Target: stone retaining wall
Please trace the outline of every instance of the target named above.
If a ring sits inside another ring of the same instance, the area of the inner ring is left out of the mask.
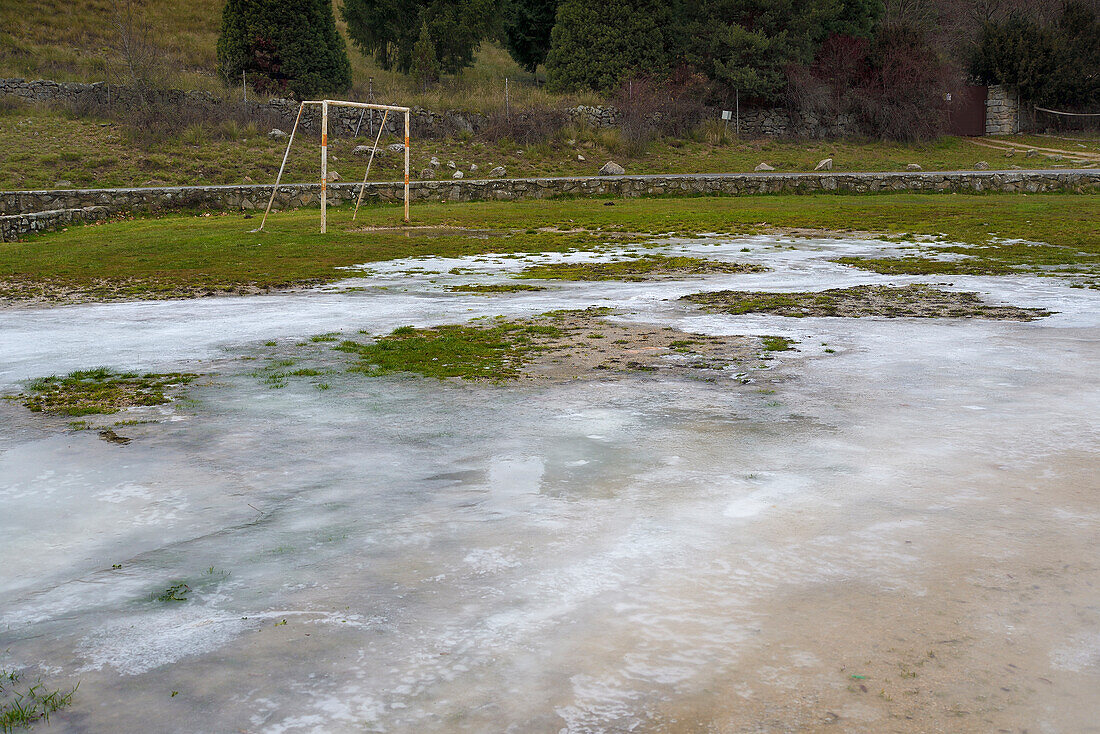
[[[26,234],[58,230],[75,223],[85,223],[107,219],[111,215],[106,206],[90,206],[80,208],[51,210],[29,213],[0,216],[0,242],[13,241]]]
[[[1010,192],[1031,193],[1056,191],[1100,193],[1100,170],[1094,171],[1045,171],[900,172],[896,173],[768,173],[547,178],[521,179],[425,181],[410,184],[411,202],[456,202],[610,196],[629,197],[672,195],[747,195],[781,193],[970,192]],[[253,210],[265,208],[272,185],[219,186],[0,192],[0,212],[5,240],[91,218],[100,219],[116,213],[173,210]],[[319,184],[280,185],[275,206],[280,209],[319,205]],[[401,202],[404,188],[400,182],[368,183],[364,200],[370,202]],[[353,183],[330,184],[328,201],[335,205],[353,201],[360,185]]]

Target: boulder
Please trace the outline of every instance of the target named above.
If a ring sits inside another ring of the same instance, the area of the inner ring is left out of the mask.
[[[451,160],[449,160],[447,164],[447,167],[451,169],[456,169],[457,167],[455,161]]]
[[[1047,155],[1047,158],[1052,161],[1061,161],[1065,160],[1065,156],[1058,154]]]
[[[499,166],[490,170],[488,174],[489,178],[502,178],[506,176],[506,168]]]
[[[55,188],[59,189],[63,189],[72,188],[73,185],[71,181],[65,180],[60,180],[55,183]]]
[[[384,155],[384,151],[381,149],[373,149],[372,146],[366,145],[360,145],[355,147],[352,151],[353,155],[369,158],[371,155],[372,150],[374,150],[374,158],[380,158]]]
[[[758,172],[773,171],[776,169],[765,162],[762,162],[755,167],[754,171]]]
[[[833,158],[827,158],[818,162],[814,170],[817,171],[831,171],[833,167]]]
[[[441,165],[439,160],[437,157],[433,156],[430,160],[429,164],[434,168],[438,168]]]
[[[423,169],[420,173],[420,180],[434,180],[435,178],[436,172],[434,168],[428,167],[430,168]]]
[[[289,138],[288,134],[283,131],[276,128],[269,131],[268,137],[274,140],[283,140]]]
[[[906,164],[906,171],[923,171],[922,167],[918,164],[914,163]]]
[[[1034,158],[1039,156],[1039,152],[1034,149],[1029,149],[1025,154],[1025,158]]]
[[[618,164],[612,161],[608,161],[598,172],[598,175],[605,176],[616,176],[625,174],[625,169]]]
[[[989,170],[989,163],[985,161],[978,161],[974,166],[974,170]]]
[[[341,176],[335,170],[330,170],[327,174],[327,180],[330,182],[337,182],[341,180]]]
[[[464,176],[463,172],[460,170],[456,170],[452,176],[453,179],[462,179]]]
[[[580,162],[585,162],[586,160],[586,158],[582,155],[578,154],[577,156],[577,160]]]
[[[403,153],[405,149],[404,143],[393,143],[386,146],[386,150],[395,153]]]
[[[470,172],[475,172],[479,169],[478,168],[477,164],[471,164],[469,168]]]
[[[1015,155],[1016,151],[1012,149],[1008,149],[1004,154],[1004,157],[1009,158],[1009,157],[1013,157]]]

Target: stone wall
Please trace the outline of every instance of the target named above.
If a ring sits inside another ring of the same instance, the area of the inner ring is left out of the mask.
[[[98,83],[91,84],[0,78],[0,96],[8,95],[35,101],[61,102],[79,106],[105,106],[124,110],[136,108],[141,104],[140,95],[128,87]],[[812,115],[794,118],[783,108],[747,108],[740,109],[740,129],[742,137],[759,137],[792,136],[804,138],[842,137],[860,134],[855,121],[844,115],[830,120]],[[299,102],[279,98],[245,103],[239,99],[226,99],[203,91],[160,90],[154,93],[154,103],[210,111],[221,105],[246,108],[247,114],[267,120],[274,120],[288,134],[298,112]],[[441,113],[415,107],[410,115],[413,138],[438,138],[463,132],[478,134],[491,123],[488,115],[453,110]],[[333,137],[376,134],[383,119],[382,111],[366,112],[355,108],[333,107],[330,111],[330,133]],[[564,118],[596,128],[615,127],[621,122],[621,112],[611,105],[581,106],[561,111]],[[321,112],[317,106],[310,106],[304,111],[300,125],[310,133],[319,132]],[[385,120],[384,133],[399,137],[403,137],[403,115],[390,113]],[[522,120],[523,111],[512,114]],[[737,124],[732,120],[729,125],[732,132]]]
[[[997,135],[1014,134],[1020,132],[1019,115],[1019,102],[1015,91],[1006,86],[1000,85],[988,86],[986,102],[985,135]]]
[[[75,223],[87,223],[106,219],[111,215],[106,206],[90,206],[79,208],[41,211],[30,213],[0,216],[0,242],[13,241],[24,235],[47,231],[54,231]]]
[[[1100,170],[1094,171],[1000,171],[863,173],[768,173],[548,178],[524,179],[423,181],[410,184],[411,202],[456,202],[602,196],[632,197],[649,196],[749,195],[783,193],[866,193],[899,191],[920,192],[1038,192],[1061,191],[1100,193]],[[269,185],[0,192],[0,219],[4,220],[4,240],[13,239],[23,234],[61,226],[84,217],[100,218],[116,213],[171,210],[255,210],[264,208],[273,188]],[[319,184],[280,185],[275,206],[279,209],[319,205]],[[398,182],[368,183],[364,200],[370,202],[401,202],[404,187]],[[354,201],[359,184],[344,183],[329,185],[329,200],[333,205]],[[40,212],[44,216],[27,218],[26,214]]]

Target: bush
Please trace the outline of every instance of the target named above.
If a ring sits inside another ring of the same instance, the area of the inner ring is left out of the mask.
[[[545,142],[560,136],[563,129],[568,123],[569,117],[565,110],[536,107],[507,115],[502,111],[490,115],[481,135],[489,141],[498,142],[508,140],[524,146]]]
[[[588,89],[605,93],[617,89],[624,80],[643,71],[650,73],[663,71],[668,66],[670,37],[666,35],[666,29],[674,27],[670,5],[660,0],[606,0],[602,2],[587,0],[561,0],[551,38],[551,47],[546,59],[548,87],[551,91],[572,91]]]
[[[228,0],[223,11],[222,26],[217,48],[219,70],[228,83],[235,84],[244,71],[257,88],[268,93],[288,91],[301,98],[343,93],[351,86],[351,70],[343,39],[337,30],[331,4],[328,0]]]
[[[658,136],[683,137],[700,125],[704,115],[703,99],[705,94],[706,79],[685,69],[681,69],[665,80],[659,81],[652,78],[632,79],[623,84],[613,100],[613,104],[620,114],[620,129],[626,153],[633,156],[642,154],[651,140]]]

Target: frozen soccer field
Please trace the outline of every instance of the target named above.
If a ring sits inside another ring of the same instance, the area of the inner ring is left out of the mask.
[[[133,441],[123,446],[0,400],[0,668],[28,667],[52,687],[80,688],[43,730],[53,732],[396,732],[1087,731],[1100,714],[1100,297],[1051,277],[880,276],[831,263],[830,256],[885,251],[887,242],[759,236],[671,240],[663,251],[766,264],[770,271],[651,282],[554,282],[542,291],[485,295],[445,291],[446,285],[495,282],[528,263],[593,258],[591,254],[375,262],[371,277],[289,294],[0,310],[0,390],[17,393],[23,380],[93,367],[203,373],[181,401],[140,413],[149,422],[115,427]],[[482,316],[520,317],[592,306],[612,307],[608,320],[709,335],[781,335],[797,347],[700,380],[656,370],[497,384],[349,373],[320,334],[384,334],[399,326],[456,323]],[[980,293],[987,301],[1056,312],[1034,321],[710,314],[676,299],[687,293],[726,289],[792,291],[914,281]],[[263,367],[281,359],[322,372],[272,387]],[[182,582],[181,600],[156,598]]]

